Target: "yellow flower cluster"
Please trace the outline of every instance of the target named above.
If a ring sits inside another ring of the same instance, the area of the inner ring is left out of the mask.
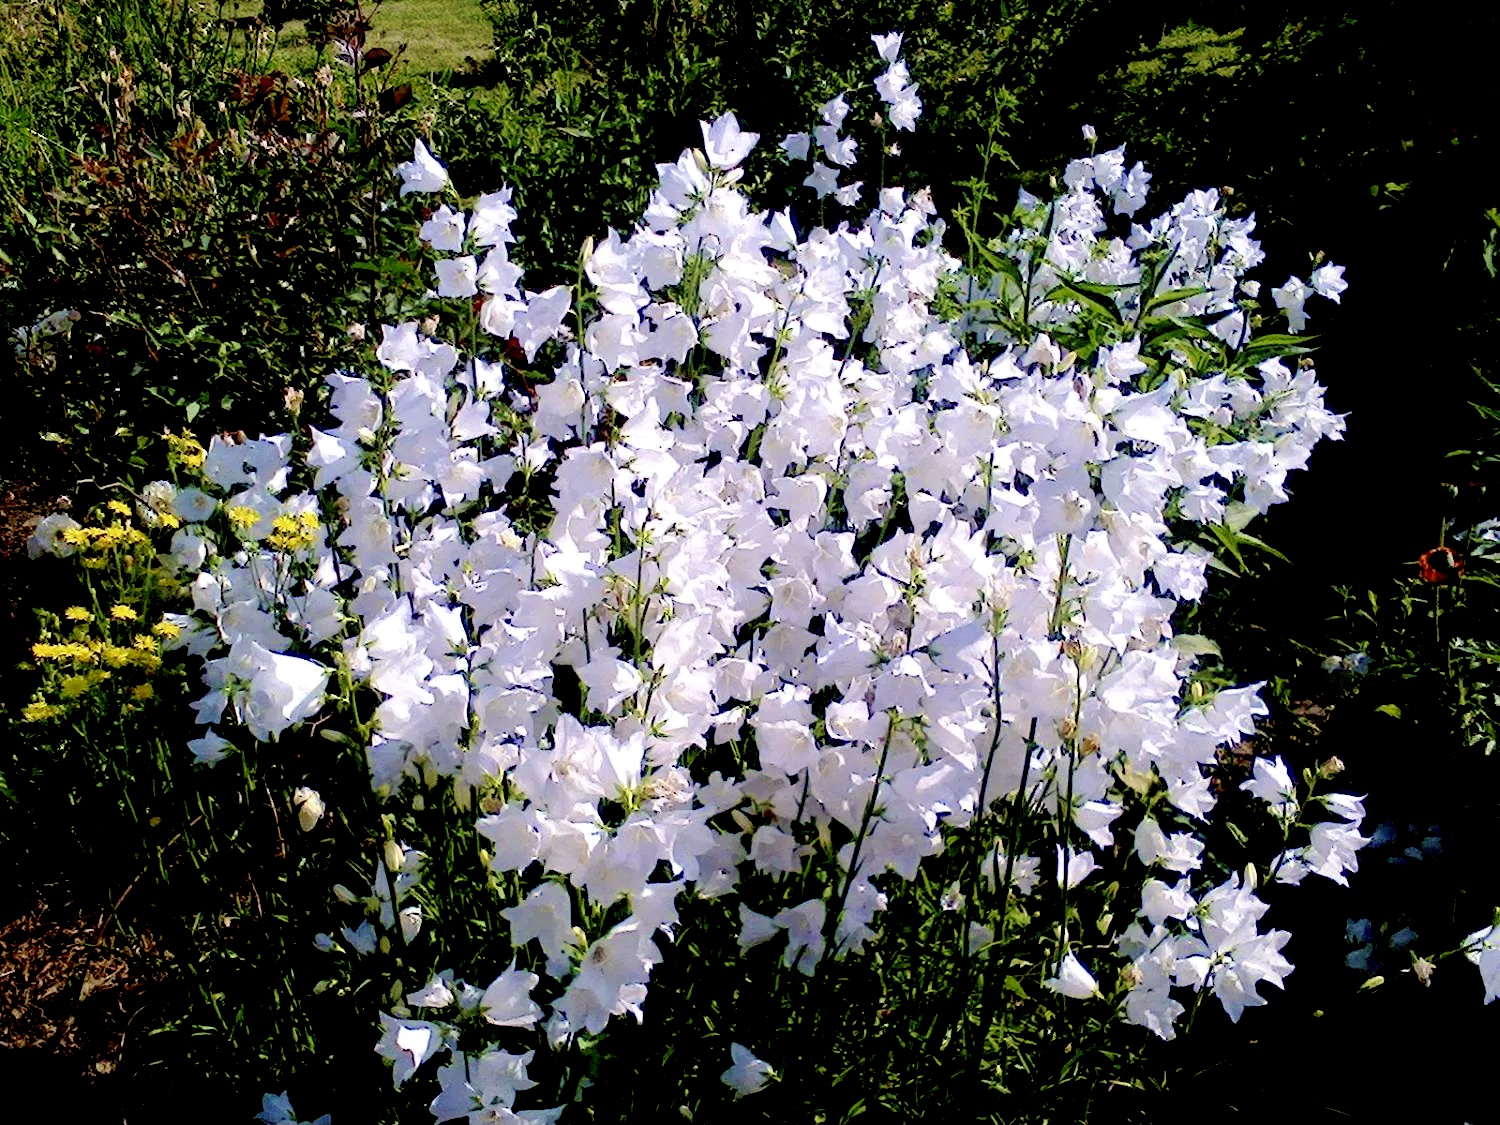
[[[128,647],[96,639],[61,642],[38,642],[32,646],[32,655],[41,662],[67,663],[74,666],[95,667],[102,665],[117,669],[134,666],[149,675],[159,669],[161,662],[156,639],[149,634],[138,634]]]
[[[95,512],[90,526],[72,526],[60,531],[63,541],[80,553],[83,567],[108,573],[87,583],[97,609],[75,604],[61,610],[58,632],[44,632],[30,652],[45,674],[40,693],[22,712],[26,721],[43,722],[68,714],[108,682],[119,682],[119,693],[105,695],[106,704],[126,713],[138,711],[158,694],[150,680],[162,669],[161,644],[181,636],[183,628],[163,618],[147,624],[144,606],[159,594],[170,597],[180,593],[170,571],[160,565],[151,536],[134,522],[140,519],[148,528],[171,529],[182,525],[163,500],[170,486],[148,487],[138,510],[120,499],[111,499]],[[180,463],[202,466],[203,449],[190,437],[168,437]]]
[[[121,547],[135,547],[149,545],[149,537],[140,530],[121,523],[116,523],[108,526],[68,528],[61,533],[65,543],[81,550],[101,553]],[[111,501],[111,506],[119,503]]]
[[[103,644],[99,642],[87,643],[74,641],[61,643],[39,642],[32,646],[32,654],[36,659],[44,661],[69,661],[76,664],[93,664],[98,662],[98,654],[93,646]]]
[[[235,532],[242,534],[246,533],[260,521],[262,514],[252,507],[240,505],[227,507],[226,514],[228,519]]]
[[[60,684],[60,693],[64,699],[70,700],[78,698],[93,690],[98,685],[111,677],[111,673],[102,669],[91,669],[84,673],[64,676]]]
[[[290,553],[309,549],[314,545],[319,527],[318,517],[312,511],[305,511],[294,517],[284,516],[278,517],[273,521],[271,534],[267,540],[273,548]]]
[[[180,435],[167,432],[164,436],[168,446],[168,460],[174,467],[181,466],[195,472],[203,467],[207,452],[202,445],[190,431],[184,430]]]

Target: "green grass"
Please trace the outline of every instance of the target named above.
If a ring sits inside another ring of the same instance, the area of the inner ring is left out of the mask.
[[[482,63],[492,54],[493,28],[479,0],[386,0],[375,10],[373,30],[366,45],[400,53],[402,63],[413,73],[433,75],[465,69],[473,63]],[[268,28],[263,34],[275,34],[276,58],[282,67],[301,70],[316,66],[318,58],[301,21],[289,21],[277,34]],[[263,8],[262,0],[245,0],[225,6],[225,19],[258,16]]]

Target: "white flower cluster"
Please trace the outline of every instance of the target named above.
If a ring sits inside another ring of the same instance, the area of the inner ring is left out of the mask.
[[[1183,992],[1211,988],[1233,1018],[1289,970],[1251,881],[1212,875],[1198,830],[1216,805],[1208,772],[1265,710],[1253,685],[1187,704],[1198,639],[1173,636],[1174,611],[1204,593],[1209,554],[1173,531],[1267,510],[1319,440],[1343,432],[1311,370],[1251,356],[1243,273],[1261,260],[1251,221],[1227,218],[1216,192],[1199,192],[1123,238],[1109,237],[1106,210],[1135,215],[1150,177],[1116,150],[1069,165],[1057,201],[1022,196],[1021,225],[996,248],[1005,265],[988,284],[960,276],[927,193],[886,187],[864,225],[799,232],[788,212],[759,213],[735,184],[755,140],[729,115],[704,128],[704,151],[663,166],[641,226],[594,245],[584,267],[597,299],[577,339],[562,326],[575,301],[568,288],[524,293],[505,251],[515,214],[506,191],[482,197],[469,215],[440,206],[420,231],[436,252],[439,296],[484,296],[479,325],[533,361],[549,339],[564,357],[531,395],[507,363],[470,356],[412,323],[384,328],[380,376],[331,375],[333,428],[313,431],[305,455],[288,436],[212,444],[205,469],[239,538],[216,546],[201,523],[178,532],[173,558],[198,572],[183,641],[207,658],[200,722],[234,720],[263,741],[320,712],[330,683],[367,687],[378,700],[367,751],[372,783],[384,793],[450,778],[465,804],[477,791],[490,868],[522,893],[504,912],[513,946],[553,981],[511,965],[485,990],[440,976],[387,1017],[380,1045],[398,1084],[436,1053],[453,1050],[433,1112],[441,1120],[553,1120],[559,1111],[512,1111],[533,1054],[494,1050],[464,1059],[444,1012],[477,1013],[499,1029],[542,1029],[554,1044],[640,1009],[683,897],[740,895],[741,947],[780,942],[784,964],[807,974],[874,941],[888,872],[905,879],[1003,797],[1056,818],[1058,884],[1071,890],[1113,860],[1114,822],[1131,810],[1141,909],[1118,943],[1135,985],[1122,1004],[1128,1019],[1170,1039]],[[1357,800],[1277,869],[1341,880],[1360,844]],[[920,111],[895,39],[880,37],[881,93],[900,128]],[[842,97],[823,108],[823,127],[782,144],[796,157],[814,140],[833,166],[853,163]],[[985,877],[1035,894],[1041,859],[995,855]],[[416,932],[384,867],[373,885],[381,926]],[[933,312],[944,284],[983,298],[989,311],[955,323]],[[533,534],[506,503],[550,485],[551,525]],[[419,143],[401,192],[441,190],[447,175]],[[1100,989],[1070,950],[1048,987],[1084,999]],[[1293,796],[1279,764],[1257,769],[1252,791],[1284,814]],[[762,1086],[770,1070],[740,1047],[725,1079],[742,1094]],[[791,902],[792,876],[821,861],[832,874],[814,897]],[[617,902],[629,913],[609,929],[584,929]],[[1109,329],[1085,348],[1066,345],[1091,323]],[[368,924],[345,941],[368,950],[377,934]]]
[[[821,123],[810,132],[792,133],[783,138],[779,147],[794,161],[812,160],[813,168],[803,182],[821,199],[831,194],[840,205],[853,206],[858,200],[862,182],[838,184],[839,168],[848,168],[855,164],[858,146],[854,138],[842,136],[841,131],[850,108],[847,98],[842,93],[820,108]],[[886,70],[875,82],[877,92],[887,108],[892,124],[899,130],[913,130],[923,108],[905,63],[898,57],[902,42],[901,33],[872,36],[880,58],[889,64]],[[814,157],[812,145],[814,141],[828,163]],[[728,167],[740,161],[736,160],[716,167]]]

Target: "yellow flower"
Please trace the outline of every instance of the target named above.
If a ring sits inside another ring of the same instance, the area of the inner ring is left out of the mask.
[[[64,612],[64,616],[70,620],[84,622],[88,621],[92,618],[89,610],[81,606],[73,606],[68,608]]]
[[[127,605],[121,604],[117,604],[111,608],[110,613],[111,618],[118,621],[137,621],[139,616],[136,610]]]
[[[74,699],[88,692],[94,684],[91,678],[85,675],[72,675],[63,678],[61,682],[61,694],[64,699]]]
[[[94,662],[94,653],[90,646],[77,642],[56,643],[38,642],[32,646],[32,655],[39,660],[67,660],[75,663],[90,664]]]
[[[138,647],[135,651],[128,651],[128,662],[143,670],[148,675],[152,675],[161,667],[161,658],[153,652],[143,651]]]
[[[164,435],[168,445],[169,461],[194,470],[201,468],[206,458],[206,450],[189,431],[184,430],[180,436],[169,432]]]
[[[121,501],[113,499],[107,502],[106,507],[111,511],[123,517],[128,518],[133,514],[129,506]]]
[[[261,514],[253,508],[242,505],[237,505],[227,508],[226,514],[232,526],[236,532],[243,533],[254,527],[261,520]]]
[[[104,663],[113,668],[122,668],[133,660],[137,656],[132,650],[114,645],[103,645],[101,652]]]
[[[175,639],[181,635],[182,631],[180,626],[172,622],[166,620],[162,620],[154,625],[152,630],[156,635],[169,640]]]
[[[133,687],[131,693],[132,699],[139,701],[145,701],[154,697],[154,690],[151,684],[147,683],[142,683]]]
[[[27,705],[23,710],[23,719],[28,722],[40,722],[49,720],[64,713],[63,709],[55,705],[43,702],[34,702]]]
[[[273,520],[272,531],[268,541],[274,549],[292,552],[309,549],[314,545],[319,524],[316,514],[305,510],[296,517],[281,516]]]

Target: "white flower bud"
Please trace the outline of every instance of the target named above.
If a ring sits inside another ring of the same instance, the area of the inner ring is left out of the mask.
[[[297,815],[299,826],[302,832],[309,832],[318,825],[325,812],[325,806],[318,792],[310,787],[302,786],[293,793],[292,803]]]

